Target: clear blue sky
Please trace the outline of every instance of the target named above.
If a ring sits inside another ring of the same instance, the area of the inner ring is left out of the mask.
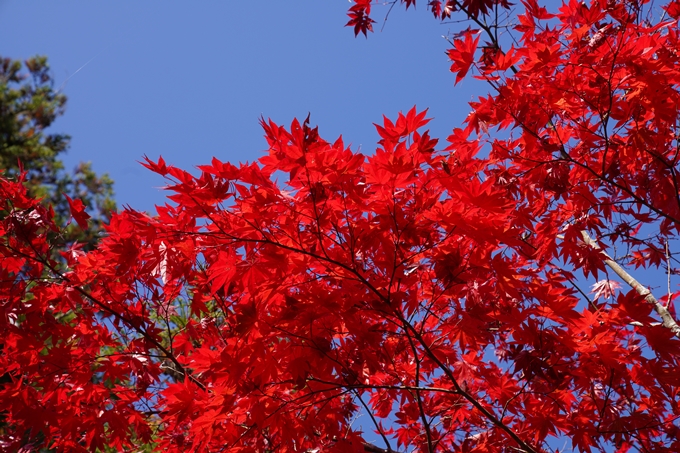
[[[395,7],[381,33],[379,23],[370,38],[355,38],[347,23],[348,0],[159,2],[121,2],[0,0],[0,55],[21,60],[36,54],[48,55],[56,83],[69,97],[66,114],[55,123],[54,130],[72,135],[72,147],[65,159],[68,168],[80,161],[92,161],[96,172],[108,172],[115,182],[117,202],[143,210],[153,210],[153,205],[163,203],[162,181],[137,163],[145,153],[154,159],[161,154],[168,162],[189,169],[208,162],[214,156],[234,162],[258,159],[267,146],[257,120],[261,115],[288,126],[293,118],[310,116],[326,140],[334,140],[340,133],[355,148],[372,153],[378,139],[373,124],[414,106],[430,109],[432,135],[443,138],[468,115],[473,86],[480,92],[487,87],[468,80],[454,89],[443,36],[461,25],[440,25],[421,4],[416,11]],[[381,21],[388,9],[377,7],[373,17]]]

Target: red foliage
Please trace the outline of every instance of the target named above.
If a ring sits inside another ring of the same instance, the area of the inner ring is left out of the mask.
[[[349,9],[348,15],[350,19],[346,25],[354,28],[355,36],[362,32],[366,36],[368,31],[373,31],[372,24],[376,22],[369,17],[371,9],[371,0],[359,0]]]
[[[82,201],[78,199],[72,200],[68,195],[64,194],[64,196],[67,200],[70,208],[72,216],[76,221],[79,226],[83,229],[86,229],[88,225],[87,221],[91,216],[85,212],[85,206]]]
[[[470,72],[489,83],[494,93],[475,101],[464,128],[454,130],[443,148],[425,130],[427,112],[414,109],[378,124],[379,147],[368,157],[350,150],[341,140],[325,141],[307,119],[287,127],[262,120],[269,151],[256,162],[237,166],[214,159],[196,175],[147,157],[144,166],[167,178],[170,204],[159,206],[155,217],[129,209],[114,216],[98,248],[85,254],[74,248],[61,263],[50,259],[51,236],[58,233],[50,211],[28,196],[21,183],[0,178],[0,315],[0,440],[8,451],[33,444],[61,451],[90,451],[105,445],[122,450],[151,440],[159,450],[260,452],[359,451],[549,452],[557,442],[577,451],[679,451],[680,330],[674,320],[673,293],[659,299],[629,274],[638,266],[676,280],[674,247],[680,230],[678,147],[680,48],[674,4],[665,6],[666,16],[643,2],[569,3],[552,12],[528,0],[514,30],[520,34],[514,47],[505,46],[480,17],[506,2],[446,2],[480,27],[455,36],[450,54],[458,82]],[[370,2],[355,2],[349,14],[356,34],[370,30]],[[360,411],[387,447],[370,445],[353,420]],[[429,2],[437,17],[445,17],[441,2]],[[285,185],[273,182],[277,171],[290,175]],[[79,223],[84,213],[72,202],[73,215]],[[591,300],[585,287],[595,283],[596,298]],[[477,32],[490,41],[478,50]]]

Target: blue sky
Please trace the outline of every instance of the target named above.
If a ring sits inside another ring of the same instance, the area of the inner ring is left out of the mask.
[[[258,120],[262,116],[288,126],[294,117],[305,118],[309,112],[324,138],[331,141],[341,134],[346,142],[368,154],[374,150],[378,138],[372,123],[382,121],[382,114],[392,118],[401,110],[430,107],[432,135],[442,139],[467,116],[474,87],[481,94],[487,87],[470,79],[454,87],[445,51],[448,45],[442,37],[462,25],[436,22],[422,3],[416,11],[395,7],[381,33],[379,23],[370,39],[356,38],[346,25],[347,0],[191,2],[165,1],[132,2],[40,1],[0,0],[0,55],[21,60],[40,53],[48,56],[57,85],[69,98],[66,114],[55,123],[54,130],[72,135],[72,146],[65,160],[69,168],[81,161],[92,161],[96,172],[108,172],[115,181],[117,203],[148,211],[163,203],[162,181],[137,163],[145,154],[188,169],[209,162],[213,156],[234,162],[257,159],[267,147]],[[388,7],[377,7],[373,17],[381,21]]]

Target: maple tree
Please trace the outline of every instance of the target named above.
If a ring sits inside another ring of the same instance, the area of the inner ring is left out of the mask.
[[[308,119],[286,127],[262,120],[269,151],[256,162],[236,165],[214,159],[196,175],[147,157],[143,165],[166,178],[170,195],[154,216],[128,209],[113,216],[101,243],[93,251],[64,250],[64,262],[51,259],[49,231],[58,230],[51,211],[28,194],[20,179],[0,178],[1,292],[0,371],[12,377],[0,390],[3,447],[32,444],[61,451],[126,450],[139,443],[170,451],[339,452],[453,451],[458,452],[674,452],[680,450],[679,363],[680,332],[674,306],[680,203],[678,171],[679,1],[658,5],[642,1],[570,2],[551,8],[526,0],[515,17],[508,1],[430,1],[427,6],[439,20],[460,15],[470,26],[453,36],[449,56],[456,83],[470,76],[487,81],[491,93],[471,103],[472,113],[441,145],[426,132],[427,112],[414,109],[376,126],[381,139],[375,152],[365,156],[350,149],[341,140],[324,141]],[[371,32],[371,1],[355,1],[348,14],[355,34]],[[88,224],[83,204],[69,200],[75,222]],[[360,429],[354,421],[360,412],[367,421]],[[383,443],[368,442],[371,430]],[[414,0],[394,3],[413,7]]]

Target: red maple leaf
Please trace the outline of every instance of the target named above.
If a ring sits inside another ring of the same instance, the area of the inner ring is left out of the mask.
[[[454,47],[448,51],[448,56],[454,62],[449,69],[456,74],[455,84],[457,84],[464,79],[474,61],[474,57],[480,36],[477,32],[467,31],[464,35],[463,39],[458,38],[453,41]],[[473,34],[478,36],[473,38]]]
[[[73,200],[68,195],[64,194],[68,202],[69,206],[71,210],[71,214],[78,224],[82,229],[87,229],[88,225],[88,219],[90,219],[90,215],[85,211],[85,206],[81,200],[77,199]]]

